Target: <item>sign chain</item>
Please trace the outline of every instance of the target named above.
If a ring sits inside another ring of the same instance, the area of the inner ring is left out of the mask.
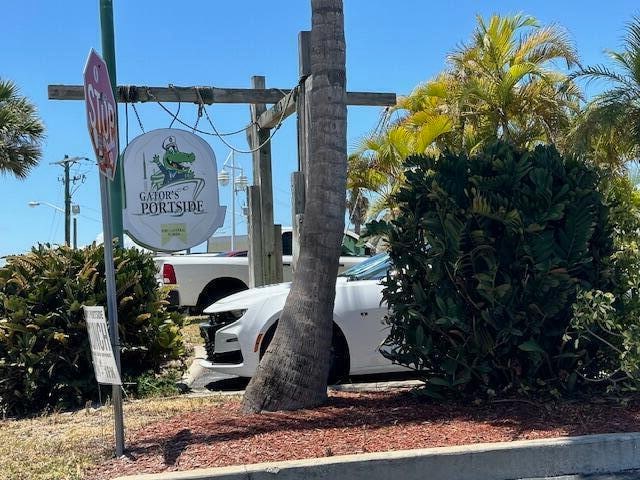
[[[279,129],[283,122],[285,117],[285,113],[292,97],[289,96],[285,105],[282,110],[281,116],[269,137],[261,144],[254,148],[247,150],[241,150],[228,143],[218,132],[208,113],[198,90],[196,89],[200,105],[202,106],[206,117],[208,121],[215,133],[226,146],[238,153],[250,154],[259,150],[269,143]],[[247,128],[254,126],[257,122],[252,122]]]
[[[172,128],[174,123],[178,117],[181,109],[181,100],[179,92],[174,86],[173,84],[169,84],[169,87],[174,93],[178,102],[178,107],[176,112],[173,116],[173,118],[170,123],[169,128]],[[194,129],[195,131],[195,126]]]
[[[136,107],[132,102],[132,106],[141,130],[144,133],[146,133]]]
[[[194,125],[190,125],[179,118],[177,113],[175,114],[160,101],[157,98],[150,89],[147,89],[147,95],[151,98],[168,114],[173,118],[172,125],[174,120],[186,127],[191,129],[193,133],[198,133],[218,137],[224,144],[235,152],[249,154],[258,150],[271,141],[275,134],[282,124],[284,120],[286,109],[290,102],[290,96],[287,100],[277,124],[274,128],[272,134],[260,145],[255,148],[247,150],[242,150],[230,144],[222,137],[235,135],[255,126],[255,121],[245,127],[236,131],[226,133],[222,133],[218,131],[210,117],[201,96],[199,88],[194,87],[198,98],[198,119]],[[197,128],[203,111],[206,118],[214,132],[208,132]]]

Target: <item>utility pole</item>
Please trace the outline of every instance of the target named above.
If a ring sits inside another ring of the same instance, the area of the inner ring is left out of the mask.
[[[64,179],[65,203],[64,207],[65,211],[65,245],[70,247],[70,208],[71,204],[70,183],[70,161],[63,161],[64,175]],[[65,160],[67,160],[69,156],[65,155]]]
[[[53,162],[50,164],[61,165],[64,170],[64,176],[59,179],[63,182],[64,188],[64,206],[65,228],[65,246],[71,246],[71,217],[72,209],[71,202],[72,196],[70,187],[71,183],[76,184],[76,182],[85,180],[85,175],[75,175],[71,178],[70,170],[71,166],[81,160],[85,160],[85,157],[70,157],[65,154],[64,159],[57,162]],[[76,243],[74,240],[74,248],[76,248]],[[74,217],[74,224],[76,219]]]

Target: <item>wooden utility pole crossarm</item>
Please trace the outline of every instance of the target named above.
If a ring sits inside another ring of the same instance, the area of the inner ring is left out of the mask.
[[[259,127],[268,129],[273,128],[290,115],[296,112],[299,88],[300,87],[296,87],[279,100],[275,105],[263,113],[257,120]],[[396,104],[396,93],[357,92],[347,92],[347,104],[355,106],[391,106]]]
[[[236,104],[256,104],[263,103],[274,104],[290,91],[290,89],[253,89],[231,88],[220,88],[208,86],[194,87],[184,87],[178,86],[162,87],[140,86],[121,86],[117,87],[116,98],[119,103],[156,102],[179,102],[200,104],[199,93],[203,103],[209,105],[217,103]],[[48,98],[52,100],[84,100],[83,86],[69,85],[48,85]]]
[[[221,88],[211,86],[191,87],[174,86],[168,87],[130,86],[118,86],[115,94],[117,102],[122,103],[153,102],[179,102],[200,104],[200,97],[203,103],[209,105],[217,103],[234,104],[277,104],[272,108],[279,108],[272,115],[278,118],[282,115],[282,108],[289,103],[285,117],[295,111],[295,90],[274,88],[264,89]],[[396,104],[396,93],[361,92],[347,92],[347,105],[376,106],[387,106]],[[80,85],[48,85],[48,99],[53,100],[84,100],[84,88]]]

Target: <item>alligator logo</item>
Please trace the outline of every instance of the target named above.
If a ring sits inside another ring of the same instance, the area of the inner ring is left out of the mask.
[[[158,154],[153,155],[153,162],[158,166],[158,170],[152,173],[151,178],[151,184],[153,189],[158,190],[170,184],[184,180],[189,180],[194,178],[194,173],[190,167],[195,160],[195,153],[185,153],[179,151],[176,142],[175,137],[169,136],[163,142],[161,147],[165,150],[161,160]]]

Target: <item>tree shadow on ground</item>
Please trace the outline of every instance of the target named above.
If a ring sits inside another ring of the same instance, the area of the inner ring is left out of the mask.
[[[238,401],[227,402],[224,407],[213,407],[200,412],[185,414],[182,424],[179,417],[171,420],[174,426],[188,424],[191,435],[176,440],[175,428],[167,428],[164,433],[156,427],[147,433],[143,430],[138,432],[129,449],[132,456],[156,455],[161,452],[165,458],[175,459],[188,446],[214,446],[262,435],[266,436],[283,432],[295,437],[316,431],[330,431],[360,428],[371,432],[382,429],[420,427],[434,430],[446,429],[449,424],[462,425],[471,431],[489,426],[498,427],[502,440],[523,439],[523,433],[533,431],[558,431],[555,436],[632,431],[637,430],[640,408],[631,409],[609,405],[607,415],[603,416],[603,405],[560,402],[548,405],[516,400],[478,406],[471,403],[441,402],[426,401],[406,390],[399,392],[389,392],[369,394],[338,394],[331,396],[326,406],[311,410],[242,415]],[[479,437],[473,441],[492,441]]]

